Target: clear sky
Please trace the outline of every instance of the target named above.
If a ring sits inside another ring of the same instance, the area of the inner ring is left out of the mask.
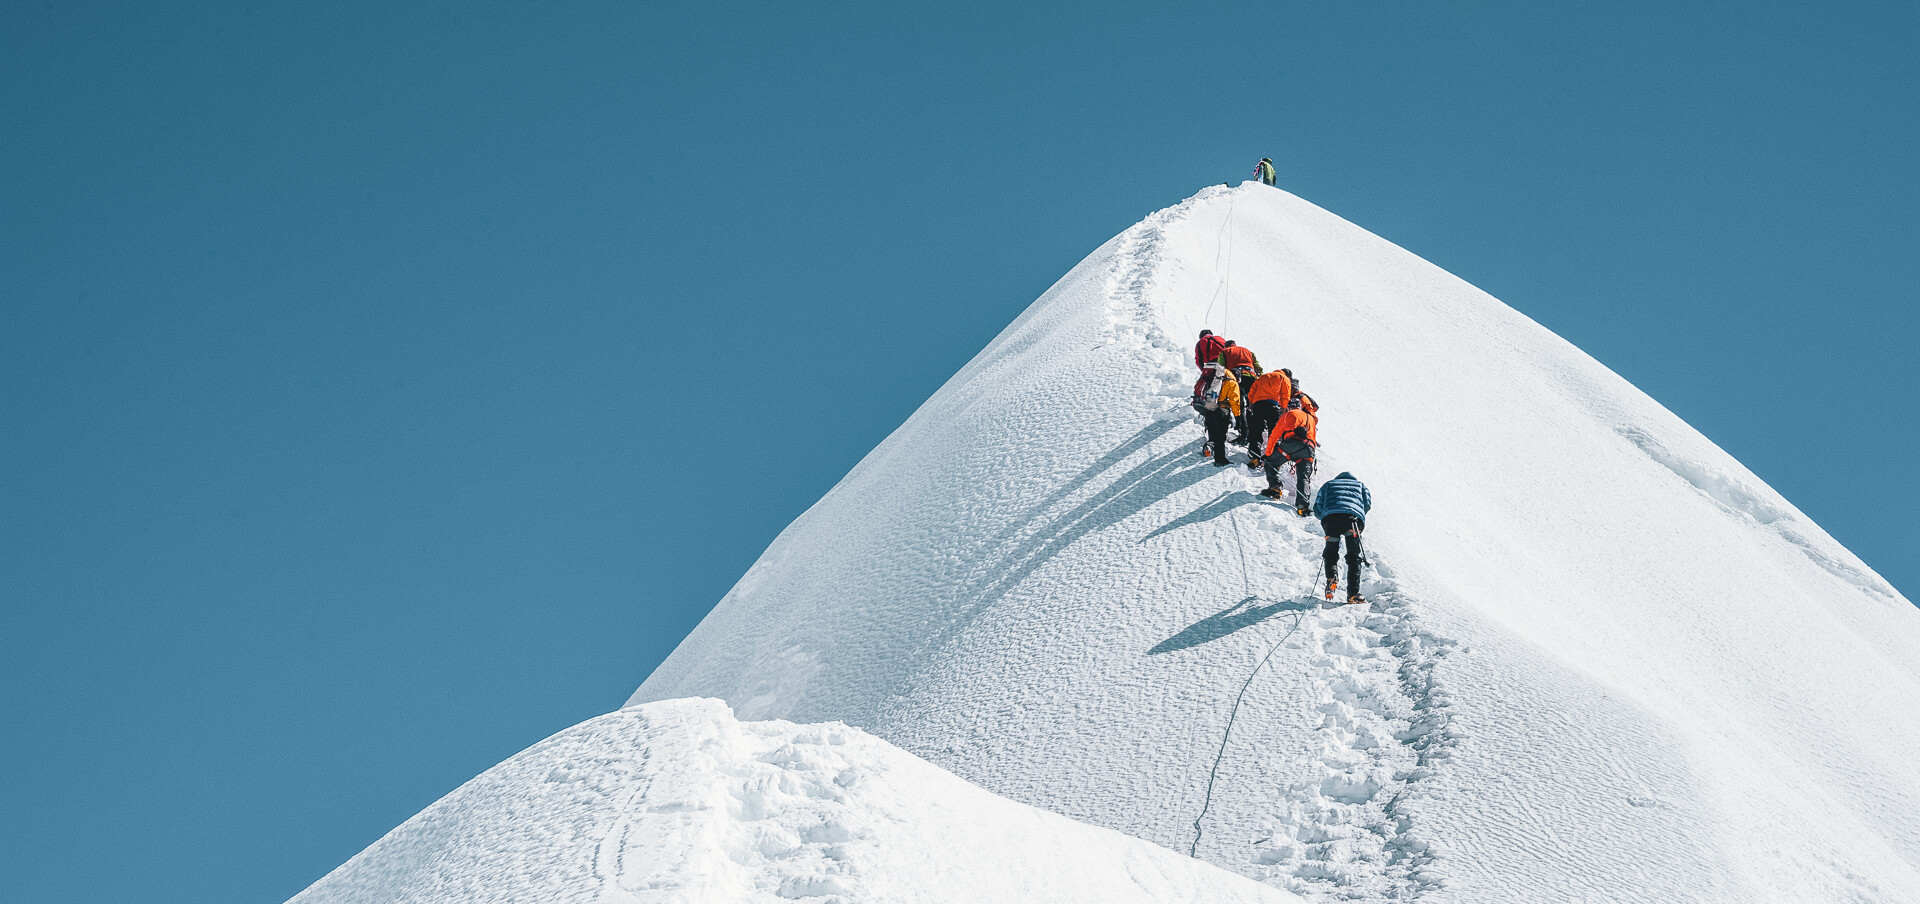
[[[0,649],[5,885],[14,901],[282,901],[468,777],[552,732],[618,706],[775,536],[1044,289],[1102,241],[1153,210],[1275,158],[1283,186],[1472,281],[1585,349],[1720,443],[1911,596],[1920,585],[1913,368],[1920,264],[1919,8],[1913,4],[912,4],[84,3],[50,0],[0,10]]]

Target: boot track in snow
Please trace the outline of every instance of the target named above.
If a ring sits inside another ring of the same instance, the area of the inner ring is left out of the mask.
[[[1297,654],[1310,662],[1322,720],[1317,732],[1320,748],[1292,780],[1263,837],[1243,840],[1252,853],[1241,863],[1208,858],[1251,877],[1316,899],[1410,901],[1444,885],[1436,849],[1418,828],[1423,787],[1450,758],[1461,737],[1452,727],[1451,699],[1434,668],[1456,645],[1421,626],[1411,598],[1390,578],[1375,570],[1368,582],[1370,603],[1321,609],[1316,591],[1298,598],[1309,601],[1249,673],[1234,697],[1211,765],[1188,853],[1198,857],[1222,762],[1233,756],[1234,727],[1250,688],[1274,656],[1298,636]],[[1109,291],[1109,318],[1116,336],[1170,352],[1162,394],[1176,398],[1187,392],[1176,344],[1155,326],[1155,290],[1163,228],[1186,213],[1185,204],[1144,220],[1123,242]],[[1256,508],[1263,535],[1278,540],[1270,554],[1294,563],[1318,588],[1322,538],[1287,505],[1285,513]],[[1248,548],[1235,511],[1224,516],[1232,527],[1240,560],[1244,607],[1268,599],[1255,593],[1247,568]],[[1219,478],[1244,487],[1249,479],[1228,468]],[[1222,241],[1230,242],[1231,211]]]

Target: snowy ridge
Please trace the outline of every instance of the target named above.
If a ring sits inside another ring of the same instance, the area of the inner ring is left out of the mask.
[[[1452,729],[1448,694],[1434,675],[1434,666],[1454,645],[1422,631],[1406,600],[1395,590],[1376,586],[1372,613],[1337,621],[1313,618],[1302,646],[1319,668],[1318,709],[1323,715],[1317,763],[1287,791],[1284,807],[1274,813],[1274,835],[1256,842],[1255,863],[1274,868],[1254,874],[1274,884],[1345,900],[1413,900],[1444,885],[1443,852],[1424,833],[1420,807],[1424,784],[1444,766],[1462,735]]]
[[[1920,711],[1920,618],[1903,596],[1723,451],[1575,347],[1439,268],[1283,191],[1245,185],[1207,190],[1126,230],[1073,269],[784,534],[632,699],[721,696],[747,717],[850,722],[1005,796],[1130,834],[1320,900],[1475,902],[1562,900],[1920,900],[1920,726],[1900,715]],[[1290,366],[1322,406],[1320,480],[1349,469],[1374,488],[1367,607],[1324,610],[1308,590],[1319,567],[1316,525],[1252,496],[1261,481],[1243,468],[1215,469],[1195,455],[1201,434],[1182,407],[1193,377],[1189,343],[1203,325],[1252,347],[1268,367]]]
[[[295,898],[293,902],[594,902],[608,904],[671,902],[939,902],[1026,901],[1224,904],[1282,904],[1295,898],[1118,833],[1083,825],[994,796],[859,731],[839,724],[741,723],[717,700],[679,700],[642,706],[592,720],[546,740],[467,783]]]
[[[1231,521],[1244,599],[1149,650],[1150,655],[1192,646],[1279,613],[1292,612],[1291,623],[1241,688],[1250,688],[1274,651],[1300,637],[1294,648],[1312,658],[1316,709],[1324,718],[1318,729],[1318,757],[1307,762],[1278,807],[1261,823],[1266,836],[1254,841],[1253,875],[1280,887],[1339,900],[1412,900],[1444,884],[1432,845],[1416,831],[1420,780],[1430,778],[1461,737],[1449,728],[1448,696],[1433,676],[1434,665],[1454,644],[1419,627],[1415,610],[1389,580],[1374,583],[1372,611],[1343,610],[1319,603],[1321,534],[1279,508],[1262,506],[1252,528],[1280,535],[1275,540],[1300,552],[1282,564],[1282,582],[1302,589],[1293,599],[1268,600],[1257,594],[1248,573],[1242,520]],[[1180,218],[1188,204],[1156,214],[1122,236],[1115,275],[1108,288],[1115,339],[1170,350],[1178,347],[1155,328],[1153,281],[1160,266],[1164,226]],[[1231,489],[1191,515],[1156,529],[1155,534],[1213,517],[1246,498]],[[1162,392],[1183,409],[1190,376],[1177,369],[1163,372]],[[1191,851],[1198,854],[1212,800],[1204,798]],[[1222,732],[1221,760],[1228,754],[1238,699]],[[1224,279],[1220,292],[1208,299],[1227,313],[1233,300]],[[1222,236],[1219,262],[1230,266],[1232,252]],[[1226,233],[1232,210],[1232,198],[1220,232]]]

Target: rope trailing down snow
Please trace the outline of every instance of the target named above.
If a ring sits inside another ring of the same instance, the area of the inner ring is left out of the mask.
[[[1248,688],[1270,658],[1299,629],[1307,610],[1303,609],[1298,611],[1294,622],[1286,634],[1274,643],[1248,676],[1237,694],[1229,715],[1220,747],[1211,766],[1202,809],[1194,821],[1195,836],[1188,855],[1197,857],[1197,848],[1203,833],[1203,821],[1209,810],[1218,769],[1224,758],[1238,710]],[[1237,521],[1229,517],[1229,522],[1235,533],[1243,575],[1243,586],[1251,597],[1250,580],[1248,576],[1244,546],[1244,539],[1240,532]]]
[[[1190,849],[1190,856],[1197,856],[1197,848],[1203,832],[1202,822],[1210,807],[1212,793],[1218,768],[1224,756],[1241,701],[1251,682],[1271,657],[1297,630],[1304,618],[1306,610],[1300,610],[1296,615],[1295,621],[1287,633],[1273,645],[1248,677],[1236,697],[1219,750],[1211,767],[1202,810],[1194,821],[1195,837]]]
[[[1225,302],[1222,306],[1221,332],[1227,332],[1230,311],[1233,234],[1231,228],[1233,217],[1233,208],[1237,198],[1230,196],[1228,211],[1220,230],[1216,235],[1216,268],[1222,275],[1221,281],[1217,284],[1214,292],[1202,317],[1203,326],[1210,319],[1211,311],[1215,303],[1221,300],[1224,293]],[[1225,268],[1220,267],[1221,235],[1225,235]]]

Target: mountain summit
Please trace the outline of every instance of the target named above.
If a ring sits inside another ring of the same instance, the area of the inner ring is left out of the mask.
[[[780,536],[625,706],[515,755],[416,816],[294,899],[298,902],[1024,901],[1715,902],[1920,900],[1920,612],[1869,568],[1717,446],[1590,357],[1502,303],[1400,248],[1283,191],[1247,183],[1209,189],[1126,230],[1075,267]],[[1267,368],[1290,367],[1320,407],[1321,478],[1349,470],[1372,488],[1365,604],[1322,604],[1319,524],[1255,495],[1265,480],[1206,461],[1187,398],[1196,376],[1191,345],[1204,327],[1248,345]]]
[[[1398,247],[1285,192],[1250,183],[1209,189],[1126,230],[1076,266],[784,533],[629,702],[721,697],[744,719],[843,720],[1012,799],[1142,838],[1313,899],[1488,902],[1593,901],[1920,900],[1920,611],[1727,453],[1598,362],[1508,306]],[[1290,367],[1320,405],[1321,478],[1349,470],[1370,485],[1368,605],[1324,609],[1318,599],[1319,525],[1254,496],[1264,481],[1197,456],[1201,433],[1184,404],[1196,375],[1190,346],[1204,327],[1251,347],[1267,368]]]

